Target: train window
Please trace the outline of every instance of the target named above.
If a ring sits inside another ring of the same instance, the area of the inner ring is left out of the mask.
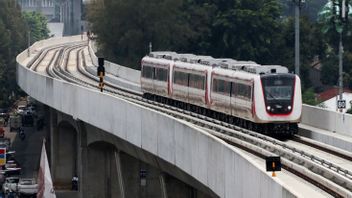
[[[252,98],[251,97],[252,87],[249,85],[242,84],[240,83],[234,83],[232,87],[232,93],[234,93],[235,97],[240,97],[248,99]]]
[[[179,85],[188,86],[188,73],[181,72],[179,71],[175,71],[174,74],[173,81],[174,83]]]
[[[270,77],[266,77],[262,78],[262,83],[266,100],[270,101],[281,100],[291,100],[293,96],[294,84],[294,77],[288,76],[268,76]]]
[[[224,95],[230,95],[231,82],[230,82],[223,80],[217,79],[213,79],[213,91]]]
[[[153,79],[154,68],[149,66],[143,66],[142,71],[142,76],[145,78]]]
[[[205,76],[194,74],[189,74],[189,87],[200,89],[204,90],[205,88]]]
[[[168,77],[168,70],[163,68],[155,68],[155,80],[162,81],[167,81]]]

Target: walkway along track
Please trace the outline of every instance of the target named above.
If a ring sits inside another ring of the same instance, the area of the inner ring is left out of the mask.
[[[141,94],[106,82],[105,92],[110,94],[151,109],[164,113],[181,120],[189,122],[224,140],[230,144],[234,145],[263,158],[263,157],[276,155],[282,158],[283,167],[289,171],[300,176],[336,197],[352,197],[352,172],[333,163],[320,158],[298,148],[292,147],[281,141],[270,137],[217,120],[201,115],[171,106],[148,100],[143,98]],[[98,89],[98,77],[91,74],[86,70],[85,59],[83,52],[86,43],[78,42],[75,44],[62,45],[43,49],[33,60],[27,67],[34,70],[50,50],[56,50],[55,55],[52,61],[49,65],[48,74],[49,76],[77,84],[83,86]],[[76,49],[77,71],[87,77],[84,80],[76,77],[67,70],[67,65],[70,54]],[[351,161],[351,157],[346,159]]]

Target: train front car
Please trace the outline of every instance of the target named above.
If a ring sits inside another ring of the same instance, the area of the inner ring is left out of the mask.
[[[261,86],[257,86],[255,97],[255,118],[257,123],[263,123],[261,128],[262,132],[271,135],[282,135],[289,136],[298,132],[298,124],[301,120],[302,106],[301,85],[299,77],[296,75],[288,73],[276,73],[274,74],[268,74],[260,75],[260,82]]]

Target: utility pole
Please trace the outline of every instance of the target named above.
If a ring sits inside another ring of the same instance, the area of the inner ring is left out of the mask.
[[[343,52],[344,54],[343,48],[342,37],[342,33],[343,32],[339,33],[339,100],[343,100]],[[342,110],[341,108],[340,110]]]
[[[300,9],[303,2],[304,4],[304,0],[293,0],[293,3],[295,3],[295,71],[296,75],[300,76],[300,25],[299,21],[300,15]]]
[[[343,31],[345,27],[344,27],[348,21],[349,9],[349,0],[341,0],[339,1],[340,5],[340,15],[341,25],[343,26],[341,31],[339,33],[339,103],[344,103],[345,105],[345,101],[343,99],[343,52],[344,54],[343,45]],[[345,108],[345,106],[343,107],[339,107],[340,112],[342,112],[343,108]]]

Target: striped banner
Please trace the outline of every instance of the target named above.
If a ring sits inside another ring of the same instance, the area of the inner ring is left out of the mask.
[[[6,148],[0,148],[0,166],[2,166],[6,164]]]

